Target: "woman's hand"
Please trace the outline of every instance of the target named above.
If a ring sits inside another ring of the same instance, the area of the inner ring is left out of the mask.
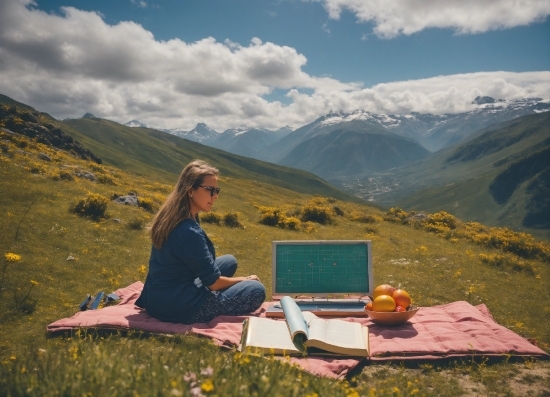
[[[253,280],[260,281],[256,275],[252,275],[245,277],[244,276],[238,277],[229,277],[221,276],[211,285],[207,287],[211,290],[216,291],[228,288],[233,285],[239,282],[247,280]]]

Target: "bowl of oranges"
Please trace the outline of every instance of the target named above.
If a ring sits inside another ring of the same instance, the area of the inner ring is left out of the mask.
[[[372,300],[365,306],[365,310],[369,318],[375,323],[382,325],[399,325],[405,323],[415,315],[419,309],[412,304],[412,300],[408,292],[400,288],[395,288],[388,284],[383,284],[376,287],[373,292]]]

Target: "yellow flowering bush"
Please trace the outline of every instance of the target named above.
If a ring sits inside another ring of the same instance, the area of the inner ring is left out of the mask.
[[[300,219],[305,222],[309,221],[314,222],[321,224],[331,224],[333,221],[333,210],[328,203],[327,199],[321,198],[313,198],[304,206],[301,212]]]
[[[99,194],[92,193],[88,193],[86,198],[79,200],[75,205],[71,207],[71,211],[81,216],[91,218],[95,220],[98,220],[106,216],[106,211],[109,200],[105,197]]]
[[[270,207],[260,206],[259,209],[261,214],[259,223],[269,226],[277,226],[282,216],[281,210],[274,207]]]
[[[384,220],[392,222],[401,222],[405,220],[409,215],[409,214],[402,209],[398,207],[391,207],[387,212],[384,218]]]
[[[141,197],[138,199],[138,203],[139,207],[144,209],[145,211],[150,212],[154,212],[154,202],[152,199],[143,197]]]
[[[74,177],[72,173],[68,171],[64,170],[55,170],[51,172],[50,172],[48,176],[55,181],[61,181],[63,180],[70,181],[74,180]]]
[[[6,253],[5,256],[5,260],[8,262],[16,262],[21,260],[21,256],[17,254],[11,253]]]
[[[384,220],[380,217],[375,215],[367,214],[361,212],[353,211],[350,216],[350,220],[363,223],[378,223]]]
[[[284,217],[284,216],[280,218],[278,225],[280,227],[291,230],[299,230],[301,226],[302,222],[298,218],[294,217]]]
[[[223,219],[223,215],[214,211],[204,213],[200,215],[200,221],[202,222],[219,225],[222,223]]]
[[[34,174],[43,174],[46,172],[46,168],[42,165],[38,163],[34,162],[32,162],[27,166],[24,168],[28,170],[28,171]]]
[[[96,178],[97,182],[103,184],[107,184],[116,186],[117,184],[115,180],[112,176],[103,174],[100,174],[96,176]]]
[[[535,275],[535,270],[533,264],[530,262],[517,257],[517,256],[509,254],[480,254],[479,258],[482,262],[487,264],[493,266],[505,269],[510,269],[516,271],[525,272],[531,275]]]
[[[231,227],[240,228],[244,228],[244,226],[241,221],[240,219],[240,215],[237,211],[233,213],[227,213],[223,215],[223,219],[224,225]]]

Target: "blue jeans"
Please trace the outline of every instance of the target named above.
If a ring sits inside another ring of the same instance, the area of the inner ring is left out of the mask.
[[[192,318],[191,323],[208,322],[214,318],[221,315],[243,315],[254,311],[259,308],[264,301],[266,296],[265,287],[259,281],[253,280],[245,280],[233,285],[227,289],[221,290],[216,294],[211,294],[205,301],[199,310]],[[237,259],[232,255],[223,255],[215,259],[215,264],[219,269],[222,276],[229,277],[233,277],[237,269]]]

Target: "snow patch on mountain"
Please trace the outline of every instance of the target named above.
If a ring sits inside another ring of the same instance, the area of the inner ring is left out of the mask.
[[[138,127],[147,128],[148,126],[144,123],[136,119],[129,121],[123,125],[130,127]]]

